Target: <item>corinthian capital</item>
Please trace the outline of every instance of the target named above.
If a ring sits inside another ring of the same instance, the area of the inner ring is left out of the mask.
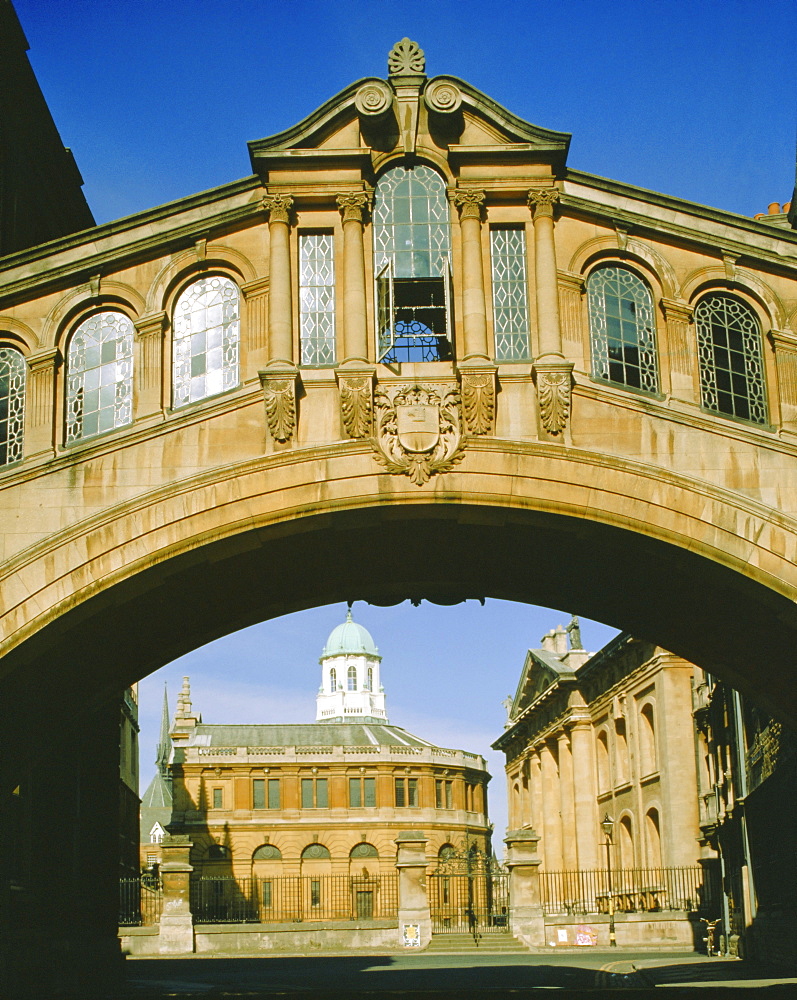
[[[559,191],[555,188],[530,189],[528,196],[528,205],[531,210],[533,218],[542,217],[553,217],[554,208],[559,199]]]
[[[266,195],[263,199],[263,207],[269,215],[269,222],[281,222],[289,225],[290,217],[290,211],[294,200],[290,195],[276,194],[271,195]]]
[[[470,190],[458,190],[454,192],[451,199],[453,203],[459,211],[461,219],[472,218],[480,219],[483,205],[486,197],[484,190],[468,189]]]
[[[363,223],[365,210],[370,207],[370,197],[368,193],[364,192],[353,192],[337,196],[336,200],[342,215],[343,222],[354,221]]]

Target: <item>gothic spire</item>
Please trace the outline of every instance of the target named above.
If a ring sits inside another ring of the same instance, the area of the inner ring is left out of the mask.
[[[161,774],[165,774],[168,765],[171,747],[171,742],[169,734],[170,730],[170,720],[167,687],[164,683],[164,694],[160,732],[160,736],[156,752],[156,763]]]

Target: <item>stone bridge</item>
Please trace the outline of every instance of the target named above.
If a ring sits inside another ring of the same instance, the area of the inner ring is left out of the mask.
[[[797,720],[797,255],[797,237],[781,217],[746,219],[573,170],[567,165],[568,135],[531,126],[454,76],[427,79],[418,46],[401,43],[391,53],[389,77],[356,82],[295,127],[250,145],[252,177],[8,257],[0,263],[0,373],[8,400],[0,479],[0,732],[3,788],[27,794],[23,825],[58,824],[66,837],[83,838],[94,870],[113,823],[111,699],[125,686],[202,643],[266,618],[344,598],[382,603],[493,597],[564,607],[651,639],[734,683],[784,720]],[[113,950],[102,887],[93,875],[83,916],[96,931],[77,942],[60,932],[64,962]],[[42,886],[29,890],[34,927],[51,928]],[[63,810],[83,788],[74,816]],[[65,888],[61,913],[76,899]]]

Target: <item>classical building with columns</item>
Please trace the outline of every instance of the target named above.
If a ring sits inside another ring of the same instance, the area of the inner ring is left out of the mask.
[[[606,839],[601,824],[607,816],[611,823],[611,863],[617,870],[687,868],[716,856],[700,841],[694,724],[692,716],[692,691],[695,666],[650,643],[622,633],[593,655],[582,648],[577,620],[566,629],[560,626],[543,636],[541,648],[528,651],[516,693],[509,707],[506,731],[493,745],[506,754],[510,830],[532,829],[539,838],[538,851],[542,869],[550,872],[606,869]]]
[[[190,838],[191,863],[197,876],[270,878],[285,875],[387,873],[395,872],[397,838],[408,831],[423,831],[432,868],[440,857],[469,847],[489,856],[492,838],[487,809],[487,785],[490,779],[483,757],[472,752],[441,747],[389,723],[381,671],[381,657],[371,635],[348,614],[346,620],[332,631],[323,649],[315,722],[303,724],[225,725],[204,723],[194,710],[186,677],[170,726],[166,708],[157,755],[158,770],[143,797],[141,811],[142,867],[159,864],[165,832]]]

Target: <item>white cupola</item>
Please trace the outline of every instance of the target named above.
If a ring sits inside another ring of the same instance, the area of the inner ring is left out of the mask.
[[[353,622],[350,607],[345,622],[334,629],[328,639],[319,661],[322,667],[322,683],[317,698],[317,722],[351,723],[362,722],[387,724],[384,690],[381,685],[380,672],[381,658],[370,634],[365,628]]]

